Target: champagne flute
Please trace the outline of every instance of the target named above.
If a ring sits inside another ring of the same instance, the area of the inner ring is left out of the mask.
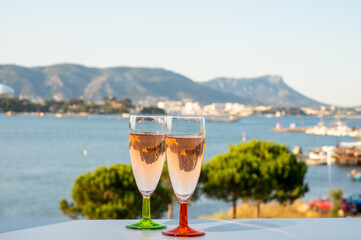
[[[170,178],[174,192],[180,202],[180,209],[179,226],[173,229],[165,230],[161,233],[168,236],[174,236],[178,237],[187,236],[192,237],[205,235],[204,231],[194,229],[188,226],[188,202],[192,195],[196,187],[200,175],[203,159],[205,143],[205,121],[203,117],[168,116],[167,121],[168,134],[166,138],[166,152],[168,169]]]
[[[126,227],[131,229],[142,230],[153,230],[166,228],[166,225],[157,223],[151,220],[150,211],[150,198],[157,186],[161,175],[165,159],[165,142],[167,130],[166,123],[166,116],[160,116],[130,115],[129,132],[129,150],[132,168],[134,177],[139,190],[143,197],[142,216],[142,220],[135,223],[127,224]]]

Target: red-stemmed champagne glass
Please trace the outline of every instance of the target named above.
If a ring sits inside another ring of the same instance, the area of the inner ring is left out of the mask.
[[[162,234],[169,236],[182,237],[193,237],[206,235],[204,231],[194,229],[188,226],[188,202],[192,195],[196,187],[201,171],[204,153],[205,141],[205,122],[204,117],[168,116],[167,121],[168,134],[166,137],[166,155],[169,174],[173,189],[180,203],[180,209],[179,226],[172,229],[162,231]]]

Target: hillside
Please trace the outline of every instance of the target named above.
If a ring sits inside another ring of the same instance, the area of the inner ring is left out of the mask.
[[[307,106],[319,106],[323,104],[310,98],[305,96],[298,92],[293,89],[286,84],[281,76],[270,75],[254,78],[243,78],[239,79],[233,78],[218,78],[207,82],[201,83],[205,86],[228,93],[237,95],[244,98],[257,100],[261,102],[265,105],[280,106],[298,107]]]
[[[79,65],[71,64],[60,64],[44,67],[29,68],[13,65],[0,65],[0,83],[4,83],[14,88],[16,96],[20,96],[34,100],[47,99],[65,100],[71,98],[82,98],[85,100],[99,100],[105,96],[114,96],[120,98],[128,97],[135,101],[178,100],[189,99],[200,102],[202,104],[208,104],[214,102],[238,102],[246,104],[253,104],[254,101],[210,88],[193,81],[186,77],[176,73],[162,69],[152,68],[138,68],[124,67],[106,68],[102,69],[98,68],[91,68]]]
[[[219,78],[206,82],[198,83],[180,74],[160,68],[139,68],[125,67],[103,68],[92,68],[74,64],[59,64],[50,66],[29,68],[15,65],[0,65],[0,83],[8,85],[15,90],[14,95],[33,100],[43,100],[47,99],[64,100],[71,98],[79,98],[96,101],[105,96],[114,96],[119,99],[127,97],[131,98],[134,102],[151,103],[161,100],[181,100],[188,99],[199,102],[204,105],[215,102],[236,102],[248,105],[265,105],[294,107],[307,106],[318,106],[322,104],[297,92],[286,84],[280,76],[266,76],[255,78],[244,78],[240,79],[230,78]]]

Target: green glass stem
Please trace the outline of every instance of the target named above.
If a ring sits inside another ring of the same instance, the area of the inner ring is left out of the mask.
[[[142,212],[142,220],[139,221],[134,223],[127,224],[126,227],[130,229],[139,230],[152,230],[165,229],[166,227],[166,225],[157,223],[151,220],[150,205],[150,197],[143,197]]]
[[[150,210],[150,197],[143,197],[142,214],[142,220],[149,220],[151,219]]]

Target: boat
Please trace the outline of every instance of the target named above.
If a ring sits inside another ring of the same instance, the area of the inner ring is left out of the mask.
[[[87,145],[83,145],[83,156],[86,157],[87,157],[88,153],[86,146]]]
[[[349,136],[352,130],[352,129],[345,124],[339,120],[334,122],[333,122],[329,128],[327,130],[327,135],[336,136]]]
[[[341,142],[340,141],[339,146],[344,147],[361,147],[361,141],[357,141],[355,142]]]
[[[322,121],[317,124],[317,125],[307,129],[307,130],[304,132],[308,134],[321,135],[326,135],[326,132],[327,128],[325,124]]]
[[[16,115],[15,114],[15,112],[11,111],[7,111],[6,114],[8,116]]]
[[[43,112],[38,112],[33,115],[39,117],[44,117],[45,115],[45,113]]]
[[[308,154],[308,158],[304,160],[307,165],[322,165],[331,164],[332,160],[332,157],[334,153],[335,147],[331,146],[323,146],[320,148],[313,148],[314,150],[309,152]]]
[[[219,117],[212,117],[206,118],[207,121],[212,122],[238,122],[239,120],[239,118],[235,116],[232,115],[227,118]]]
[[[130,118],[130,114],[128,113],[122,113],[121,116],[121,118],[125,119],[129,119]]]
[[[308,165],[326,165],[327,163],[327,153],[322,151],[317,153],[311,151],[310,153],[309,151],[308,159],[305,160],[305,163]]]
[[[317,124],[317,125],[310,128],[305,131],[305,133],[310,134],[319,135],[340,136],[360,137],[361,136],[361,132],[359,129],[353,128],[348,127],[346,124],[339,120],[332,122],[330,126],[326,126],[324,122],[322,121]]]
[[[361,165],[361,151],[359,147],[355,146],[353,147],[347,147],[339,148],[341,147],[336,148],[335,152],[336,154],[336,163],[339,165]]]
[[[360,181],[361,179],[361,172],[357,172],[354,168],[349,174],[347,174],[349,178],[350,176],[352,180],[356,180]]]

